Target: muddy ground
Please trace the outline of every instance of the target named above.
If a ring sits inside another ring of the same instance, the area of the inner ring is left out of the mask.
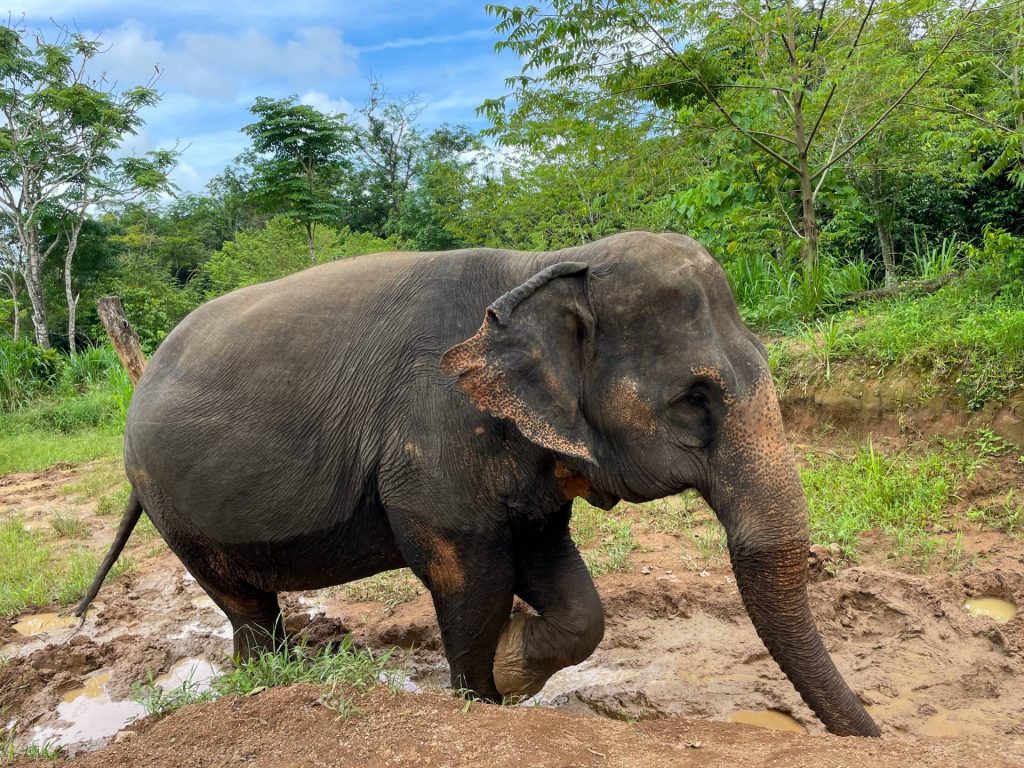
[[[995,598],[1024,607],[1024,548],[1020,540],[982,529],[967,531],[956,568],[910,574],[888,560],[889,542],[869,539],[859,565],[837,569],[828,552],[818,552],[811,591],[812,607],[834,661],[882,728],[883,741],[828,737],[760,644],[742,607],[728,565],[679,532],[659,533],[647,518],[630,519],[641,548],[631,554],[626,569],[597,580],[608,618],[606,638],[589,661],[555,675],[537,699],[519,707],[466,706],[442,690],[447,674],[429,596],[405,583],[399,598],[418,595],[392,606],[344,589],[283,596],[289,627],[320,643],[349,634],[374,649],[404,648],[395,658],[417,691],[395,694],[383,689],[359,696],[357,714],[344,720],[319,702],[319,692],[302,686],[190,707],[160,719],[146,718],[117,734],[125,721],[142,713],[130,700],[131,683],[175,670],[174,682],[188,676],[188,665],[204,661],[192,674],[198,680],[227,665],[231,633],[224,618],[157,538],[141,539],[129,545],[135,569],[104,588],[84,627],[71,638],[67,628],[25,637],[14,627],[28,615],[0,621],[0,654],[10,658],[0,670],[0,710],[7,721],[16,720],[20,743],[61,743],[80,765],[350,765],[851,765],[1024,766],[1024,610],[1005,623],[963,609],[970,598]],[[0,515],[19,515],[30,525],[43,526],[51,514],[72,512],[87,523],[89,545],[104,548],[118,520],[61,491],[89,468],[58,467],[39,474],[0,477]],[[995,496],[1024,487],[1024,468],[1010,461],[976,480],[964,497]],[[728,721],[761,718],[765,712],[789,715],[788,733]],[[796,436],[798,452],[821,437]]]

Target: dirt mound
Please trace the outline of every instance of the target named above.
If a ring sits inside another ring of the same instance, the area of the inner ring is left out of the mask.
[[[674,718],[637,723],[598,721],[540,708],[504,708],[476,703],[470,706],[441,694],[392,694],[380,688],[356,697],[357,711],[344,719],[322,701],[322,692],[312,686],[294,686],[244,698],[233,697],[179,711],[163,719],[134,726],[113,746],[75,760],[76,768],[138,768],[192,768],[234,765],[274,768],[289,766],[442,766],[487,765],[495,768],[528,766],[699,766],[703,767],[812,765],[826,767],[887,768],[897,764],[925,767],[971,766],[1002,767],[1019,766],[1024,759],[1024,748],[977,740],[908,742],[830,737],[803,737],[740,725],[700,722]]]

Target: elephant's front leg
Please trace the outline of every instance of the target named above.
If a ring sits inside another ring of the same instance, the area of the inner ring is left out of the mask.
[[[523,542],[516,559],[516,591],[539,615],[515,613],[502,630],[493,667],[496,687],[504,695],[529,696],[539,692],[548,679],[558,670],[581,662],[590,656],[602,639],[604,631],[603,610],[594,583],[566,527],[546,540]]]
[[[449,533],[412,523],[409,536],[400,537],[400,545],[412,570],[429,589],[434,604],[446,657],[450,666],[452,689],[492,701],[500,701],[502,697],[494,682],[492,668],[499,636],[509,616],[513,602],[514,582],[513,556],[505,536],[495,536],[494,540],[457,533]]]

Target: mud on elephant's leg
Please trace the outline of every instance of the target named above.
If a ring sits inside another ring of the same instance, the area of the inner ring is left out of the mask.
[[[215,586],[207,579],[196,576],[198,582],[218,606],[222,609],[232,625],[233,639],[233,658],[238,662],[243,662],[259,656],[262,652],[276,652],[282,648],[286,640],[283,617],[281,613],[276,593],[258,590],[254,588],[225,590]]]
[[[512,555],[497,535],[494,541],[430,530],[421,525],[411,529],[412,533],[397,537],[407,563],[431,592],[446,657],[449,664],[453,689],[469,696],[495,701],[502,700],[492,678],[492,664],[500,632],[510,613],[514,595],[514,572]]]
[[[516,591],[539,615],[515,613],[502,630],[494,660],[493,670],[496,687],[504,696],[530,696],[540,691],[548,679],[558,670],[582,662],[596,649],[604,634],[603,610],[594,584],[574,543],[566,529],[558,540],[527,548],[516,560]]]

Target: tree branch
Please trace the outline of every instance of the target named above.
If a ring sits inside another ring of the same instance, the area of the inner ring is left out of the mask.
[[[864,131],[853,140],[840,152],[816,172],[812,175],[812,179],[824,173],[851,152],[868,136],[897,108],[902,104],[909,95],[926,76],[958,36],[960,27],[958,26],[946,40],[938,52],[915,79],[904,90],[899,97],[895,100]],[[962,24],[974,11],[976,0],[974,0],[969,7],[961,21]]]

